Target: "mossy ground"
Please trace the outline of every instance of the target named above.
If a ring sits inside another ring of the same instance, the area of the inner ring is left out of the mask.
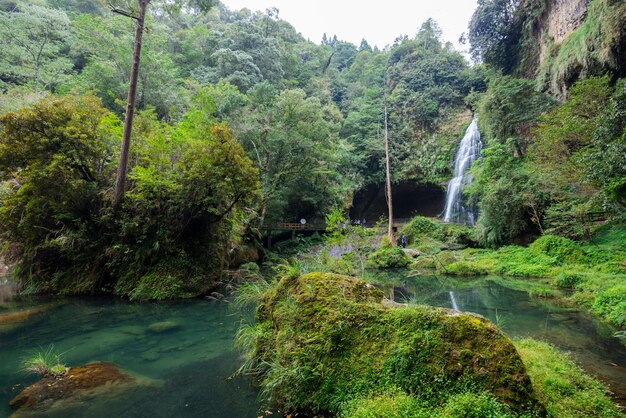
[[[586,417],[605,418],[621,417],[625,415],[611,402],[606,388],[598,381],[587,375],[570,359],[549,344],[527,338],[513,341],[523,360],[537,395],[546,408],[548,417],[561,418],[582,418]]]

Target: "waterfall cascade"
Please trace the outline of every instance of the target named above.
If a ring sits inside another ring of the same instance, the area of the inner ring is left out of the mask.
[[[454,295],[453,291],[449,291],[450,300],[451,300],[452,309],[456,311],[460,311],[460,310],[457,304],[456,299]]]
[[[467,173],[472,163],[480,156],[482,148],[482,144],[479,130],[477,124],[477,117],[475,116],[472,122],[467,129],[458,149],[455,160],[454,178],[450,181],[447,192],[445,210],[443,218],[444,222],[450,222],[463,223],[472,226],[475,224],[476,210],[464,202],[463,189],[472,182],[472,178]]]

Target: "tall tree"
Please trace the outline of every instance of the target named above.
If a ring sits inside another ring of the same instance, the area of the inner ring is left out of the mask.
[[[124,193],[129,153],[135,102],[140,60],[142,41],[142,36],[144,31],[145,19],[148,4],[150,0],[139,0],[139,4],[138,13],[135,15],[128,11],[113,7],[113,12],[133,18],[136,22],[134,46],[126,110],[123,135],[121,147],[120,160],[116,179],[115,192],[113,202],[113,207],[118,208]]]
[[[393,206],[392,199],[391,176],[390,166],[389,147],[388,121],[387,104],[386,98],[385,96],[384,105],[384,146],[385,150],[386,172],[386,194],[388,210],[388,237],[393,246]]]
[[[58,76],[69,70],[70,62],[61,52],[69,35],[69,20],[65,12],[34,5],[20,5],[9,11],[0,11],[0,37],[6,41],[0,51],[0,79],[18,81],[31,79],[34,85],[35,92],[39,94],[40,86],[42,79],[46,85],[58,80]]]
[[[116,180],[115,191],[113,201],[113,209],[118,208],[124,195],[133,118],[141,54],[142,40],[145,25],[145,21],[148,5],[152,0],[134,0],[130,3],[125,1],[127,7],[119,7],[117,4],[109,3],[113,12],[133,19],[135,22],[135,37],[127,101],[123,135],[121,147],[120,160]],[[212,5],[212,0],[190,0],[184,4],[182,0],[176,1],[167,1],[157,2],[157,6],[162,10],[169,11],[180,11],[185,4],[191,10],[196,10],[207,11]]]

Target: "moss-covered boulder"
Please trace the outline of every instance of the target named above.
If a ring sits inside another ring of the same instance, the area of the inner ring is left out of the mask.
[[[69,368],[64,375],[45,377],[27,387],[14,398],[10,403],[14,411],[12,417],[40,416],[50,413],[56,416],[63,416],[62,410],[78,403],[115,395],[141,386],[154,385],[154,381],[130,375],[111,362],[93,362],[82,366]]]
[[[262,295],[256,313],[256,324],[240,329],[239,340],[245,346],[248,368],[258,375],[264,391],[270,399],[288,411],[299,411],[310,414],[343,414],[361,400],[383,398],[398,399],[398,393],[411,397],[426,409],[443,409],[452,396],[488,397],[512,414],[530,412],[541,416],[544,410],[537,400],[523,364],[514,346],[493,324],[480,316],[424,306],[400,306],[384,300],[383,293],[371,285],[351,277],[322,273],[312,273],[296,277],[286,277]]]

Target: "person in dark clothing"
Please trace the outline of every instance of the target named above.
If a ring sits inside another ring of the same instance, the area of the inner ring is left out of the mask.
[[[401,237],[401,244],[402,248],[406,248],[407,239],[405,235],[403,234]]]

